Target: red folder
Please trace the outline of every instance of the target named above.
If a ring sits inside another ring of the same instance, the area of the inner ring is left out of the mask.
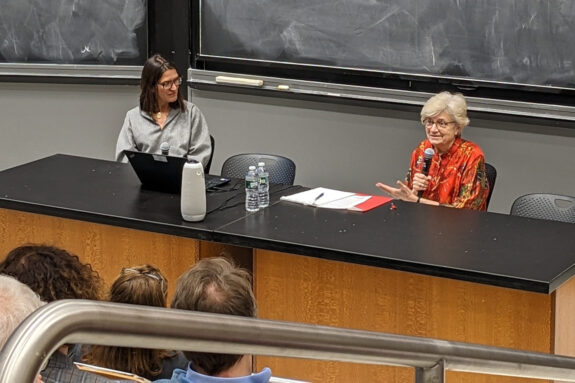
[[[379,206],[383,205],[392,200],[392,198],[386,196],[374,195],[364,202],[354,206],[348,209],[348,210],[365,212],[373,209]]]

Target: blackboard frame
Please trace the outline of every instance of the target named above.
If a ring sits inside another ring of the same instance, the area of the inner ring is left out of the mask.
[[[18,63],[0,62],[0,82],[52,83],[107,84],[134,85],[139,84],[142,65],[115,65],[38,63]],[[181,74],[185,76],[189,63],[189,33],[185,32],[189,30],[189,0],[175,0],[167,2],[160,0],[148,0],[147,19],[148,38],[145,55],[149,56],[155,53],[159,53],[176,64]]]
[[[540,86],[527,84],[496,82],[454,77],[430,76],[393,72],[383,72],[350,68],[336,68],[310,64],[295,64],[279,62],[214,56],[201,53],[201,0],[192,1],[191,16],[192,23],[191,34],[191,52],[190,65],[192,72],[198,74],[202,71],[215,74],[226,73],[242,77],[282,79],[284,84],[309,81],[329,89],[330,84],[393,90],[418,94],[432,94],[444,90],[463,93],[467,97],[479,100],[488,100],[495,106],[500,100],[523,104],[526,111],[530,105],[546,108],[575,108],[575,89],[552,86]],[[201,84],[192,78],[189,84],[193,87],[203,87],[210,85],[217,89],[217,83],[208,84],[204,76],[198,75],[202,77]],[[552,111],[548,113],[540,113],[538,117],[557,119],[565,119],[565,114]],[[496,112],[506,113],[506,109],[494,107]],[[325,91],[325,95],[334,94],[342,93]],[[567,119],[573,119],[570,115]]]

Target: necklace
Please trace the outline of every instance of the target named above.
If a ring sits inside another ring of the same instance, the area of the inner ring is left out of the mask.
[[[154,118],[158,120],[162,118],[162,112],[158,112],[154,114]]]

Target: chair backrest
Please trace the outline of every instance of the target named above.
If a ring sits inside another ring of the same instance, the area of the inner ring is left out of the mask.
[[[264,162],[269,173],[269,183],[293,185],[295,177],[296,166],[294,162],[290,159],[282,156],[269,154],[248,153],[246,154],[240,154],[229,157],[222,165],[221,176],[233,178],[244,178],[249,166],[253,165],[257,166],[258,162]]]
[[[211,135],[210,134],[211,149],[211,153],[208,162],[205,167],[204,170],[205,174],[209,174],[212,162],[213,157],[215,150],[215,140],[213,136]]]
[[[575,223],[575,197],[556,194],[536,193],[521,196],[516,199],[512,205],[510,214],[519,216],[551,220],[570,223]]]
[[[485,163],[486,176],[489,184],[490,189],[489,192],[486,205],[489,206],[489,204],[493,191],[496,180],[497,175],[497,171],[495,167],[489,163]]]

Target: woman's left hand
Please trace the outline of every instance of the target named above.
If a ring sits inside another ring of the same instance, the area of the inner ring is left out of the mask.
[[[385,184],[381,183],[377,183],[376,186],[390,195],[394,198],[399,199],[410,202],[416,202],[418,198],[416,194],[404,183],[398,180],[397,182],[398,188],[395,188]]]

